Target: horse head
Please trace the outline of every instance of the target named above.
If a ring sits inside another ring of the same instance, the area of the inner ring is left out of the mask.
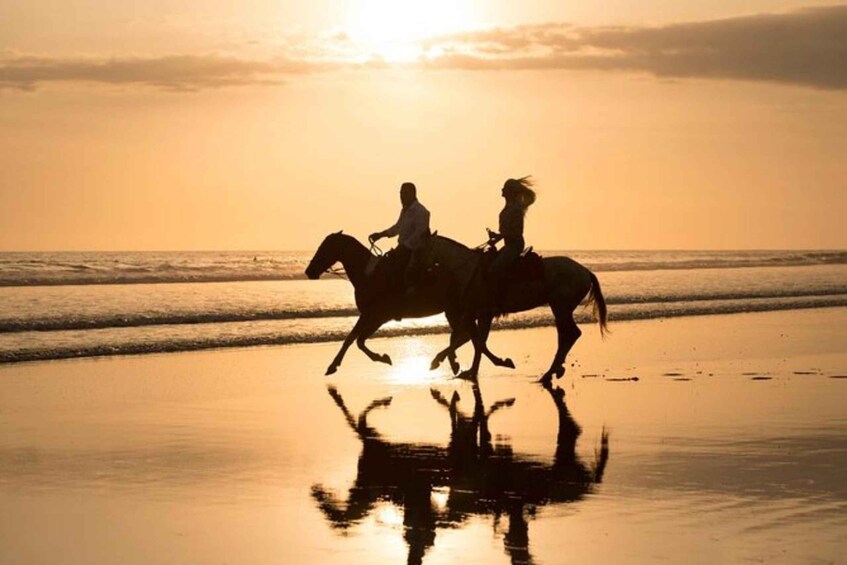
[[[343,230],[327,235],[318,248],[306,269],[305,273],[309,279],[313,280],[317,279],[334,264],[340,260],[341,256],[342,240],[348,236],[343,235]]]

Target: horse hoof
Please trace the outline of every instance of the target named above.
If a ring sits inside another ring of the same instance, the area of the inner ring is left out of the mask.
[[[456,378],[473,382],[477,382],[477,374],[470,369],[463,371],[456,376]]]
[[[511,358],[506,358],[503,365],[504,366],[511,369],[515,369],[515,365]]]
[[[330,365],[325,373],[325,376],[328,376],[334,374],[337,370],[338,367],[335,365]]]
[[[386,364],[391,365],[392,365],[392,361],[390,357],[386,354],[384,354],[380,356],[379,361]]]
[[[454,376],[458,375],[460,371],[460,366],[458,362],[454,360],[450,359],[450,364],[451,370]]]
[[[440,366],[440,362],[439,362],[436,357],[431,363],[430,368],[430,370],[435,370]]]
[[[552,375],[549,371],[546,373],[540,378],[536,381],[544,387],[550,387],[552,382]]]

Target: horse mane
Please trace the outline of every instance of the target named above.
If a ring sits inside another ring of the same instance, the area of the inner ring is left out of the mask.
[[[462,243],[448,237],[438,234],[432,236],[435,237],[453,245],[463,248],[465,250],[471,251],[471,249]]]
[[[351,235],[344,233],[340,231],[339,232],[335,232],[330,235],[336,238],[340,238],[347,242],[352,242],[363,248],[367,249],[367,246],[361,243],[358,239]]]

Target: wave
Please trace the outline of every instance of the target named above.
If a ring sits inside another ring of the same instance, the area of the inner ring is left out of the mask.
[[[86,253],[0,253],[0,287],[31,286],[100,285],[304,280],[304,271],[311,257],[309,252],[152,252],[120,253],[116,252]],[[717,269],[837,265],[847,264],[847,251],[838,250],[828,251],[542,251],[544,256],[567,255],[596,272],[670,270]]]
[[[0,333],[41,332],[141,327],[149,326],[213,324],[238,322],[286,320],[304,320],[358,316],[358,310],[352,307],[338,308],[314,308],[299,310],[282,309],[224,312],[184,312],[169,314],[161,314],[145,312],[112,314],[105,313],[85,318],[86,314],[75,312],[71,318],[63,317],[22,318],[0,319]],[[638,305],[705,302],[732,300],[778,299],[807,297],[812,298],[847,295],[847,287],[834,289],[796,290],[775,291],[771,289],[760,292],[736,292],[673,294],[633,294],[607,297],[607,302],[610,306],[625,305]]]
[[[306,280],[305,275],[297,273],[283,274],[266,274],[248,273],[240,274],[218,273],[189,273],[177,274],[167,273],[151,274],[147,268],[133,268],[117,274],[91,275],[65,275],[57,276],[53,274],[41,275],[36,277],[0,276],[0,287],[43,286],[119,285],[134,284],[212,283],[231,282],[273,281]],[[96,269],[88,267],[91,271]]]
[[[20,342],[31,344],[26,346],[0,350],[0,363],[11,363],[86,357],[175,352],[219,348],[330,342],[343,340],[352,325],[349,318],[327,318],[335,323],[304,327],[293,320],[231,322],[212,325],[201,332],[189,326],[172,326],[169,332],[158,332],[151,329],[115,328],[81,332],[67,331],[53,332],[53,338],[38,345],[30,345],[38,339],[30,339],[37,331],[20,338]],[[726,314],[833,307],[847,307],[847,294],[834,295],[674,302],[663,302],[622,304],[610,309],[612,322],[686,316]],[[410,336],[447,333],[448,328],[442,317],[415,322],[392,324],[378,332],[375,337]],[[555,322],[546,311],[536,310],[496,321],[495,327],[503,329],[523,329],[550,326]],[[592,315],[584,310],[577,313],[577,323],[591,323]]]

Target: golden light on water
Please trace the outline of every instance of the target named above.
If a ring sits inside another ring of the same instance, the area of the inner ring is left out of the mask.
[[[450,487],[433,487],[431,495],[431,501],[434,508],[441,512],[445,511],[447,508],[447,504],[449,499],[450,491]]]
[[[430,366],[431,358],[423,353],[417,353],[410,356],[405,356],[397,362],[392,371],[391,380],[398,384],[422,384],[431,381],[436,373],[435,371],[430,371]]]
[[[381,525],[392,527],[403,527],[403,514],[397,506],[389,503],[385,503],[378,508],[375,515],[376,517],[376,522]]]

